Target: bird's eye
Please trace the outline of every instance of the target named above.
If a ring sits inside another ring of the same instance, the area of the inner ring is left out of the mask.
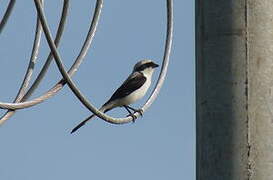
[[[144,71],[142,70],[146,69],[147,65],[146,67],[146,64],[144,64],[136,68],[137,71]]]
[[[141,65],[134,70],[138,71],[142,71],[147,68],[152,67],[153,67],[154,63],[150,62],[148,63],[146,63]]]

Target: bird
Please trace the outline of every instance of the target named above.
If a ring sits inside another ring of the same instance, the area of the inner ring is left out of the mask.
[[[143,111],[141,109],[137,109],[133,108],[129,105],[144,97],[151,84],[152,76],[154,72],[155,68],[159,67],[159,65],[148,59],[145,59],[140,61],[135,64],[132,72],[129,76],[122,84],[113,94],[107,102],[103,104],[99,110],[100,111],[104,113],[105,113],[117,107],[123,107],[127,110],[129,114],[128,116],[132,116],[133,122],[135,121],[136,117],[130,110],[132,110],[135,112],[139,112],[142,117],[142,115]],[[71,134],[78,130],[81,127],[87,122],[96,116],[95,114],[92,114],[74,128],[72,129]]]

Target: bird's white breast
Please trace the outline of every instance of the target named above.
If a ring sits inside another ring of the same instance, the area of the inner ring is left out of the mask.
[[[150,86],[151,82],[150,78],[149,80],[148,78],[145,83],[144,83],[142,87],[141,87],[135,91],[133,92],[129,95],[123,98],[125,99],[121,100],[124,102],[124,105],[128,105],[131,104],[140,99],[145,95]]]

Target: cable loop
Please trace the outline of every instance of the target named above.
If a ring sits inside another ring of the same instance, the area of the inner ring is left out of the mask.
[[[64,80],[61,80],[49,90],[47,92],[40,96],[32,100],[28,101],[25,100],[27,100],[40,83],[48,68],[52,59],[52,52],[48,57],[46,62],[37,78],[22,100],[27,102],[13,103],[8,103],[0,102],[0,109],[6,109],[13,110],[27,108],[38,104],[53,96],[59,91],[60,91],[65,84],[66,84]],[[97,2],[95,10],[91,19],[91,23],[90,26],[89,31],[84,42],[79,54],[71,67],[68,72],[71,76],[77,71],[80,65],[83,61],[92,42],[98,23],[101,11],[101,6],[98,6],[98,2]],[[63,11],[58,31],[57,30],[56,40],[56,44],[59,44],[57,43],[61,37],[64,27],[65,21],[67,16],[67,12],[69,3],[69,0],[65,0],[64,3]],[[6,120],[2,118],[0,121],[0,125]],[[14,112],[9,112],[12,113]]]

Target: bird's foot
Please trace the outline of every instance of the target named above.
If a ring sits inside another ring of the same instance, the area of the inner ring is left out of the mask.
[[[143,110],[141,109],[138,109],[134,110],[134,111],[139,113],[142,118],[143,114]]]
[[[137,112],[142,116],[143,114],[143,110],[141,109],[136,109],[129,106],[126,106],[126,108],[128,108],[134,111],[134,113]]]
[[[132,118],[132,122],[135,123],[135,121],[137,118],[137,116],[131,113],[128,115],[127,116],[127,117],[131,116]]]

